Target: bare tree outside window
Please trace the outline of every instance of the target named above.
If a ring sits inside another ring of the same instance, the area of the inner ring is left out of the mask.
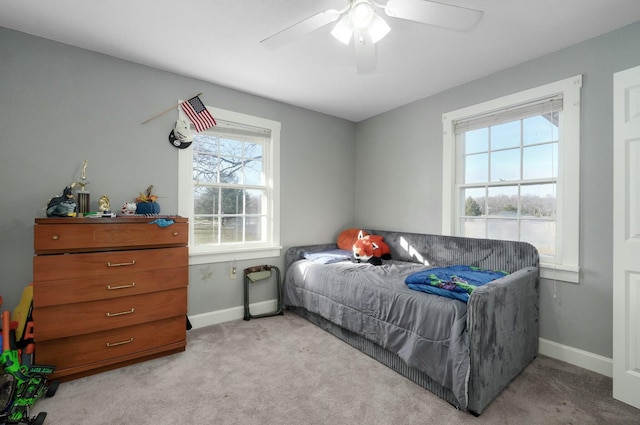
[[[195,244],[233,244],[249,242],[263,242],[265,238],[264,233],[267,214],[265,200],[268,195],[264,170],[264,142],[257,137],[242,135],[232,135],[218,134],[214,130],[194,135],[193,150],[194,209],[195,233]]]

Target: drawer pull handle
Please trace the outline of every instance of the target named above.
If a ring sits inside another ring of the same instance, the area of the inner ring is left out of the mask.
[[[113,290],[122,289],[131,288],[135,287],[135,282],[132,282],[131,284],[116,286],[107,285],[107,289],[109,290]]]
[[[124,263],[114,263],[108,262],[107,265],[109,267],[116,267],[133,265],[137,262],[134,260],[130,261],[132,262]]]
[[[178,236],[178,232],[173,232],[173,236]]]
[[[135,309],[133,308],[129,309],[131,310],[121,312],[113,313],[111,313],[107,312],[106,315],[108,317],[113,317],[130,314],[134,313]]]
[[[113,343],[107,342],[106,345],[108,347],[114,347],[126,344],[132,343],[134,340],[134,338],[132,336],[130,339]]]
[[[59,238],[59,236],[57,235],[53,235],[52,238],[54,240],[58,240]]]

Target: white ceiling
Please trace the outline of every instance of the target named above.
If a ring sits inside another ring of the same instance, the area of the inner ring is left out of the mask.
[[[358,122],[369,117],[599,35],[640,20],[640,0],[441,0],[441,2],[485,11],[482,20],[470,32],[462,33],[383,16],[393,30],[377,44],[377,69],[369,74],[356,74],[353,47],[342,45],[329,34],[331,25],[322,28],[276,50],[264,49],[259,42],[282,29],[328,8],[342,9],[349,0],[57,0],[0,0],[0,26],[16,30],[142,64]],[[205,91],[202,99],[215,107],[215,99]]]

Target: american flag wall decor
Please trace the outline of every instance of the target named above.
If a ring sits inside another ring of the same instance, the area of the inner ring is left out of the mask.
[[[218,124],[216,123],[214,118],[207,109],[203,102],[200,100],[199,96],[194,96],[194,97],[180,104],[183,110],[194,125],[197,132],[202,132]]]

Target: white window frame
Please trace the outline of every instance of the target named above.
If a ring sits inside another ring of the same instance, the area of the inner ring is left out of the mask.
[[[206,106],[209,111],[216,119],[261,128],[269,129],[271,133],[271,139],[265,152],[265,168],[267,184],[270,192],[270,219],[268,223],[268,239],[266,243],[258,244],[254,243],[213,246],[193,246],[194,237],[193,160],[193,151],[191,146],[179,150],[178,161],[178,214],[189,218],[190,235],[189,240],[189,261],[190,265],[277,257],[281,256],[280,233],[280,139],[281,123],[279,122],[227,110]],[[188,118],[180,108],[178,108],[178,118],[189,122]]]
[[[443,182],[442,231],[444,235],[457,235],[457,218],[460,200],[457,194],[460,189],[455,186],[455,175],[457,154],[456,147],[455,122],[504,110],[511,106],[520,105],[536,99],[562,94],[563,98],[562,120],[559,130],[560,137],[558,177],[556,189],[557,200],[556,229],[556,253],[554,258],[541,256],[541,277],[556,280],[579,283],[579,226],[580,192],[579,188],[580,170],[580,95],[582,84],[582,74],[573,77],[446,113],[442,115],[443,125]]]

